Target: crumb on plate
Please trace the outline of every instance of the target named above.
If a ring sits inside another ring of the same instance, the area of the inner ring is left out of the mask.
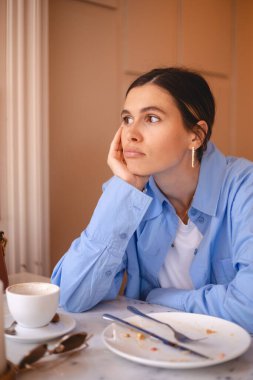
[[[142,333],[138,332],[136,335],[138,340],[144,340],[145,339],[145,335]]]
[[[206,334],[208,334],[208,335],[217,333],[217,331],[215,330],[210,329],[206,329]]]

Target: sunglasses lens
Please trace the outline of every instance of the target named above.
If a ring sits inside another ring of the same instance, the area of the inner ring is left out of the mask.
[[[27,354],[20,362],[18,366],[20,368],[18,369],[23,369],[30,365],[34,363],[43,357],[47,350],[47,344],[43,344],[38,346]]]
[[[87,333],[83,332],[85,333],[79,333],[64,337],[54,349],[53,352],[54,354],[67,352],[74,349],[79,348],[84,344],[87,337]]]

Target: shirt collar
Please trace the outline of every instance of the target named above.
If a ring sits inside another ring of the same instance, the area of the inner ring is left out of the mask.
[[[192,207],[208,215],[215,216],[217,209],[220,193],[224,178],[226,167],[226,159],[224,155],[217,149],[213,143],[209,142],[206,150],[203,155],[201,163],[199,179],[197,187],[192,204]]]
[[[203,155],[201,163],[200,172],[198,183],[192,204],[192,207],[208,215],[215,216],[216,214],[221,188],[223,182],[226,165],[226,157],[217,149],[213,143],[209,142],[206,150]],[[155,182],[153,177],[151,176],[144,192],[153,198],[149,208],[144,216],[143,221],[151,219],[162,213],[164,203],[168,204],[169,208],[172,207],[165,195],[160,191]]]
[[[143,222],[144,221],[154,218],[161,214],[163,209],[163,205],[165,202],[168,203],[168,200],[163,194],[157,186],[152,176],[151,176],[148,183],[147,184],[145,189],[144,192],[151,197],[152,197],[152,201],[149,208],[148,209],[143,218]]]

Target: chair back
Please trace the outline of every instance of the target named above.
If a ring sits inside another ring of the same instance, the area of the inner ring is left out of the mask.
[[[2,231],[0,231],[0,279],[3,283],[4,290],[8,287],[9,283],[7,269],[5,259],[5,250],[7,242],[7,240],[4,236],[4,232]]]

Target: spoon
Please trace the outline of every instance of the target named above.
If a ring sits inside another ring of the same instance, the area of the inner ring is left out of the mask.
[[[9,327],[8,327],[4,329],[4,333],[8,335],[15,335],[17,334],[16,329],[17,322],[14,320]],[[59,322],[60,318],[58,313],[55,313],[55,314],[51,320],[50,323],[55,323]]]
[[[15,328],[17,324],[18,323],[14,320],[9,327],[4,329],[5,334],[12,335],[16,335],[16,332]]]

